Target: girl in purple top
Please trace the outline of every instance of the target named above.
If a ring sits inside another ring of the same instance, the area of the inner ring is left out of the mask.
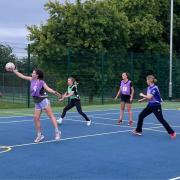
[[[55,140],[59,141],[61,136],[61,133],[58,128],[57,121],[52,111],[49,100],[47,98],[47,93],[46,95],[45,90],[48,92],[57,96],[60,97],[60,94],[49,87],[48,86],[43,80],[43,72],[40,70],[33,70],[31,78],[30,76],[26,76],[22,74],[16,70],[8,70],[14,72],[15,75],[25,80],[30,81],[31,84],[30,89],[31,95],[35,103],[34,118],[35,125],[37,132],[37,136],[35,140],[33,141],[36,143],[43,141],[44,137],[42,133],[40,119],[40,117],[42,110],[46,110],[45,111],[51,120],[53,125],[55,129]]]
[[[133,131],[134,134],[141,136],[142,134],[142,129],[144,118],[153,113],[161,124],[162,124],[169,134],[171,138],[175,138],[176,137],[176,133],[174,131],[169,125],[164,118],[162,113],[161,102],[162,102],[160,92],[158,88],[159,87],[155,85],[156,81],[157,81],[153,75],[148,75],[146,79],[147,81],[148,86],[147,91],[147,95],[140,93],[140,96],[143,98],[139,100],[139,102],[148,101],[148,105],[146,107],[139,115],[138,119],[137,128],[134,130]]]
[[[122,73],[122,81],[120,83],[120,87],[118,92],[115,98],[114,97],[115,101],[119,96],[119,94],[121,98],[120,109],[120,116],[118,122],[119,126],[122,123],[123,119],[124,112],[125,108],[126,103],[127,104],[127,108],[129,115],[129,125],[132,126],[133,124],[132,113],[131,106],[133,99],[134,93],[134,89],[132,85],[132,82],[128,79],[129,75],[127,72],[123,72],[125,73]]]

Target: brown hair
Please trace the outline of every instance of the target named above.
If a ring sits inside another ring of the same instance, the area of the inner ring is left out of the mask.
[[[152,83],[156,83],[157,81],[157,80],[154,75],[148,75],[146,78]]]
[[[128,72],[124,72],[121,74],[126,74],[126,75],[129,80],[129,73]]]
[[[44,74],[42,70],[38,69],[34,69],[34,70],[36,73],[38,77],[38,79],[43,80],[44,78]]]

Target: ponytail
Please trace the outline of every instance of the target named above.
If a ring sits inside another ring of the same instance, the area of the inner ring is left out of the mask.
[[[70,77],[67,79],[71,79],[73,83],[73,85],[77,86],[78,84],[76,80],[74,79],[76,78]]]

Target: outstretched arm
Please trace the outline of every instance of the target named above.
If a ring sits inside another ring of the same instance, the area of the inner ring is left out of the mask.
[[[74,95],[74,91],[72,91],[72,92],[68,94],[67,92],[66,95],[65,94],[64,98],[69,98],[69,97]]]
[[[32,79],[32,77],[28,76],[26,76],[16,70],[13,70],[13,73],[18,77],[25,80],[31,81]]]
[[[61,94],[51,88],[45,83],[44,82],[44,86],[43,86],[46,91],[58,97],[59,98],[61,98]]]
[[[59,98],[59,101],[63,101],[66,97],[68,93],[66,92],[61,96],[63,97]]]

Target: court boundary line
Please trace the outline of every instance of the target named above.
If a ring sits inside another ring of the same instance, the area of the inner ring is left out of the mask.
[[[120,133],[131,132],[132,130],[133,129],[130,129],[126,130],[113,131],[102,133],[89,134],[85,135],[77,136],[68,137],[63,139],[63,137],[60,141],[60,142],[63,141],[71,140],[76,139],[80,139],[84,138],[93,137],[107,135],[116,134]],[[58,141],[54,140],[46,140],[48,141],[44,141],[39,143],[30,142],[32,143],[27,143],[12,145],[7,145],[4,147],[8,147],[14,149],[12,148],[22,147],[34,145],[37,145],[51,143],[55,142],[59,143]],[[156,132],[161,132],[165,133],[167,131],[161,131],[153,129],[158,127],[152,127],[150,128],[143,128],[143,130],[155,131]]]
[[[0,154],[5,153],[6,153],[12,150],[12,148],[8,146],[0,146]]]
[[[29,120],[23,120],[11,121],[5,122],[6,121],[1,122],[0,120],[0,124],[9,124],[18,123],[29,122],[33,122],[33,119]],[[72,116],[70,117],[65,119],[64,121],[69,121],[67,120],[81,122],[85,122],[87,121],[77,120],[73,120],[70,118],[76,117],[74,118],[79,117],[81,116]],[[164,127],[159,123],[154,123],[144,122],[144,124],[148,125],[152,125],[159,126],[158,128]],[[106,119],[112,121],[117,121],[116,119],[101,117],[96,117],[94,118],[101,119]],[[113,124],[108,124],[110,125],[115,126],[128,127],[128,126]],[[45,117],[40,120],[43,121],[50,119],[47,117]],[[171,125],[171,127],[180,128],[180,126],[175,125]],[[99,122],[94,122],[92,121],[93,124],[97,123]],[[128,120],[124,120],[122,121],[128,122]],[[133,122],[137,124],[137,121],[133,121]],[[109,123],[105,123],[107,124]]]
[[[120,127],[118,128],[123,127],[127,127],[133,129],[136,127],[133,127],[125,125],[112,124],[108,123],[94,122],[92,120],[92,124],[101,125],[109,126],[116,127]],[[68,121],[79,122],[86,123],[86,121],[79,120],[76,120],[70,119],[69,118],[65,120]],[[160,128],[161,126],[161,124],[157,125],[158,124],[153,124],[157,127],[149,127],[154,129],[155,128]]]
[[[20,114],[20,116],[4,116],[0,116],[0,120],[2,118],[13,118],[14,117],[14,118],[18,117],[33,116],[33,112],[32,114],[27,113],[29,114],[18,113],[14,112],[10,114]],[[114,108],[110,109],[108,109],[104,110],[106,109],[99,110],[101,109],[97,110],[89,110],[91,111],[87,110],[89,111],[84,111],[85,113],[94,112],[99,112],[104,111],[102,112],[107,111],[119,111],[118,107],[117,109],[112,109]],[[163,111],[175,111],[179,112],[179,110],[177,109],[164,108]],[[138,107],[136,108],[132,108],[132,110],[142,109],[146,107]],[[69,114],[71,114],[78,113],[76,111],[74,112],[69,112]],[[60,113],[57,112],[53,114],[55,114],[56,115]],[[10,112],[4,112],[2,113],[7,113],[7,114]],[[125,113],[128,113],[126,110]],[[43,115],[41,116],[46,116],[44,115]]]
[[[8,116],[0,117],[0,119],[16,118],[18,118],[23,117],[21,118],[26,117],[33,117],[33,114],[30,115],[30,114],[26,116],[24,113],[24,116]],[[103,113],[106,114],[119,114],[119,112],[115,112],[113,113]],[[94,116],[96,115],[99,116],[103,114],[96,114],[94,113],[93,115],[88,115],[90,116]],[[77,112],[69,112],[69,114],[77,114]],[[47,115],[46,114],[42,114],[41,117],[47,117]],[[140,112],[142,111],[133,111],[135,113]],[[55,115],[59,115],[59,113],[54,113]],[[73,117],[79,117],[77,116],[70,116]],[[124,112],[126,114],[129,112]]]
[[[177,177],[169,179],[170,180],[179,180],[180,179],[180,175],[179,177]]]
[[[54,140],[49,140],[37,143],[31,142],[33,143],[28,143],[20,144],[5,146],[8,147],[12,148],[21,147],[35,145],[50,143],[55,142],[59,143],[59,142],[64,141],[76,139],[78,139],[92,137],[107,135],[114,134],[122,133],[126,132],[130,132],[132,130],[121,130],[117,131],[112,131],[103,133],[87,134],[88,135],[75,136],[64,138],[63,138],[58,142],[58,141]]]

